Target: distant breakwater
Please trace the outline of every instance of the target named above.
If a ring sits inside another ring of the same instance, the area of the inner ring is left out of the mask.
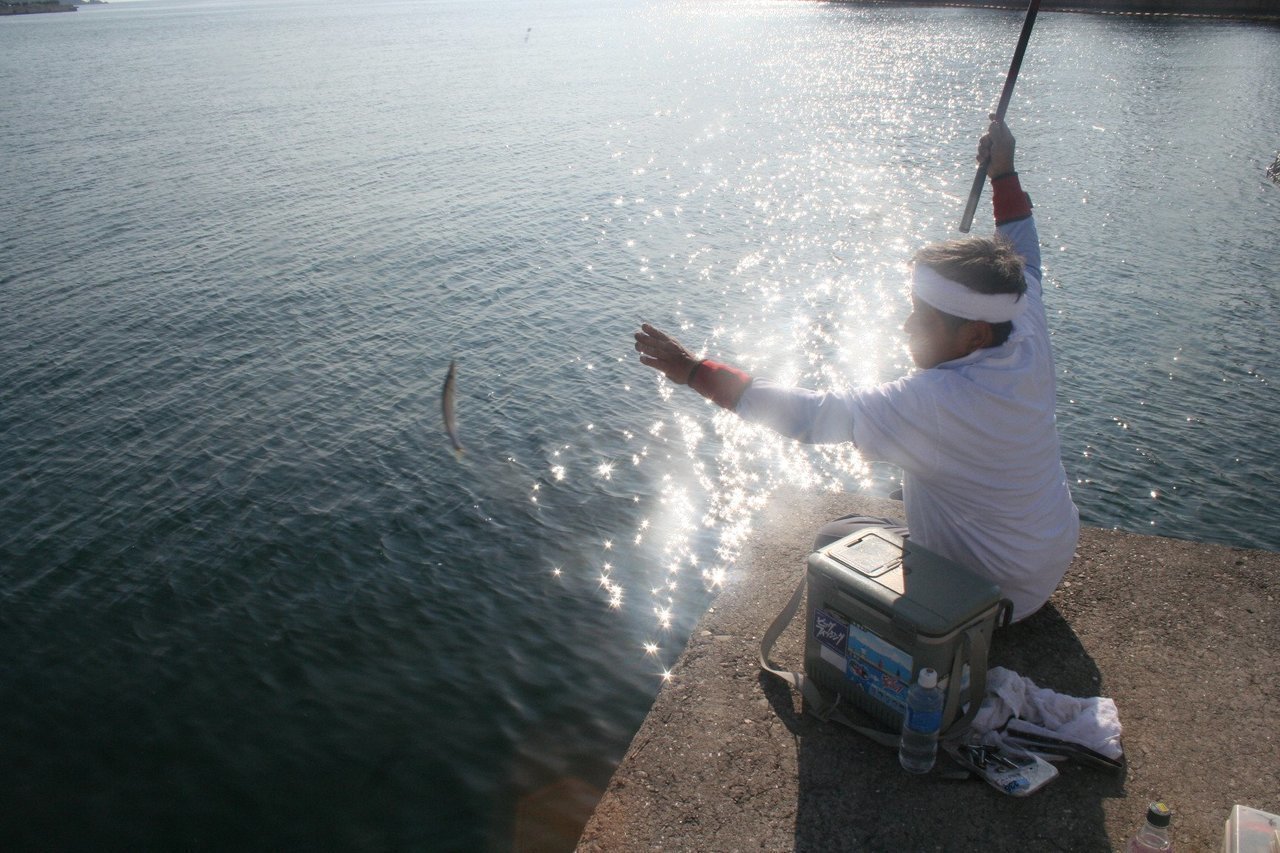
[[[1121,15],[1187,17],[1247,20],[1280,23],[1280,3],[1275,0],[1222,0],[1215,2],[1188,0],[1042,0],[1040,11],[1047,11]],[[1026,10],[1027,4],[1018,0],[836,0],[842,2],[861,5],[924,6],[970,7]]]

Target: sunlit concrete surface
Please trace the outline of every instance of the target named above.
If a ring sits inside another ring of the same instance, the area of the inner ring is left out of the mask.
[[[1148,801],[1160,797],[1173,808],[1173,834],[1179,850],[1221,850],[1224,821],[1235,803],[1280,813],[1280,605],[1276,604],[1280,554],[1090,528],[1083,530],[1076,559],[1051,603],[1032,618],[999,633],[990,659],[1063,694],[1111,696],[1119,707],[1128,766],[1122,775],[1069,763],[1049,786],[1026,799],[1009,798],[980,782],[911,777],[899,768],[895,753],[847,730],[802,714],[799,698],[758,667],[759,638],[796,586],[818,522],[847,513],[899,515],[902,506],[891,501],[812,493],[777,498],[753,536],[739,571],[700,623],[579,840],[580,851],[886,850],[1114,850],[1141,826]],[[783,667],[801,669],[803,636],[798,618],[779,642],[772,659]]]

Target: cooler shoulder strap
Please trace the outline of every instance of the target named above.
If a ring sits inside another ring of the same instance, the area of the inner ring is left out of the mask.
[[[847,712],[862,713],[853,708],[839,708],[839,696],[833,702],[826,699],[816,684],[802,672],[780,669],[769,664],[769,656],[778,638],[793,619],[804,596],[808,577],[805,571],[790,599],[767,629],[762,639],[760,649],[760,664],[762,669],[785,681],[801,693],[807,709],[820,719],[838,722],[883,745],[897,748],[899,736],[877,727],[872,722],[860,723],[850,718]]]
[[[985,620],[973,625],[965,632],[963,640],[953,659],[949,685],[960,685],[965,662],[970,664],[969,704],[963,715],[954,721],[942,735],[955,736],[964,733],[975,717],[986,695],[989,650],[994,630],[1009,624],[1013,604],[1006,599],[1001,601],[994,620]],[[954,713],[960,700],[961,689],[949,689],[943,716],[944,721]]]

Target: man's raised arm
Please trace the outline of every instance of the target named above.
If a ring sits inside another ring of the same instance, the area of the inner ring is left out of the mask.
[[[979,141],[977,161],[987,163],[992,189],[993,212],[998,232],[1011,241],[1024,260],[1026,268],[1038,284],[1042,277],[1040,247],[1029,196],[1022,190],[1015,166],[1015,140],[1007,125],[992,114],[988,131]]]

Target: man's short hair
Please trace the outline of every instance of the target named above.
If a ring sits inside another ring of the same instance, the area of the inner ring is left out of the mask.
[[[944,277],[982,294],[1025,294],[1024,261],[1009,240],[999,236],[993,238],[971,237],[935,243],[922,248],[913,255],[913,263],[926,265]],[[1012,330],[1012,322],[992,323],[993,346],[1004,344]],[[964,319],[940,312],[953,328],[965,323]]]

